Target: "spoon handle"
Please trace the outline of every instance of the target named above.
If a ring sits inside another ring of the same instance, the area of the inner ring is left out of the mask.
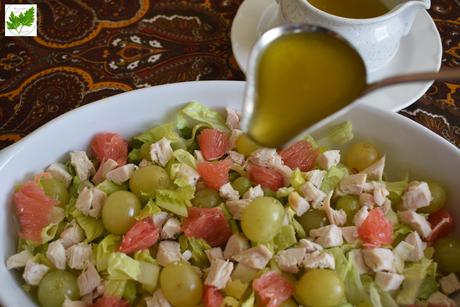
[[[436,80],[444,80],[442,81],[451,80],[460,80],[460,68],[455,68],[453,69],[448,69],[442,70],[438,72],[426,72],[409,74],[389,77],[375,82],[368,85],[364,91],[363,96],[377,89],[388,86],[396,84],[404,83],[425,81]]]

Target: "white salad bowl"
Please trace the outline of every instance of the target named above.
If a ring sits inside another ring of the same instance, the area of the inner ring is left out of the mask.
[[[0,203],[2,207],[0,211],[0,305],[7,307],[19,306],[23,307],[34,306],[34,302],[21,288],[22,280],[16,272],[7,270],[5,264],[7,257],[15,253],[18,229],[14,216],[12,196],[15,185],[31,177],[56,160],[64,160],[69,150],[86,150],[93,134],[103,131],[112,131],[121,133],[124,137],[129,138],[156,124],[166,121],[179,107],[192,100],[199,101],[211,107],[221,108],[226,106],[241,109],[245,82],[219,81],[201,81],[160,86],[138,90],[111,97],[82,107],[63,115],[40,128],[19,142],[0,152]],[[376,145],[380,152],[387,157],[387,173],[391,179],[398,179],[407,172],[417,178],[430,178],[441,182],[448,191],[450,212],[460,221],[460,190],[457,185],[460,180],[460,150],[429,130],[400,115],[363,105],[357,104],[352,110],[336,119],[335,124],[350,119],[357,139],[364,139]],[[329,127],[325,127],[314,132],[313,136],[321,136]]]

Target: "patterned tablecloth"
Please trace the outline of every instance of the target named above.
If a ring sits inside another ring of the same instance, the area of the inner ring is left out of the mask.
[[[237,65],[231,51],[230,32],[232,20],[242,0],[59,0],[25,1],[16,0],[5,3],[38,3],[38,37],[5,37],[2,25],[0,36],[0,149],[18,140],[58,115],[80,106],[102,98],[138,88],[161,84],[193,80],[243,80],[244,76]],[[460,82],[436,82],[422,98],[401,113],[438,133],[460,147]],[[432,0],[431,14],[441,34],[444,49],[443,67],[460,66],[460,0]],[[4,11],[2,2],[0,17],[3,25]]]

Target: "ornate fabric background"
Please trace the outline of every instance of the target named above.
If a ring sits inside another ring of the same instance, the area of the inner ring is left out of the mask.
[[[133,89],[174,82],[218,79],[243,80],[244,76],[237,66],[231,51],[230,32],[232,20],[242,0],[67,0],[21,1],[16,0],[10,3],[38,3],[39,37],[5,38],[2,26],[0,36],[0,149],[18,140],[53,118],[72,109],[99,99]],[[460,147],[460,82],[436,82],[421,100],[400,113],[428,127]],[[460,66],[460,0],[433,0],[431,15],[435,20],[443,40],[444,50],[443,67]],[[4,15],[2,2],[0,20],[3,25]]]

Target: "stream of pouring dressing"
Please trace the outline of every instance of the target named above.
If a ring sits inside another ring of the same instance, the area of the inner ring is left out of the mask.
[[[248,135],[256,142],[267,147],[279,147],[309,127],[350,104],[360,96],[366,87],[366,71],[365,66],[359,54],[346,42],[325,32],[301,32],[283,35],[273,41],[260,53],[255,72],[255,84],[254,107],[247,128]]]

